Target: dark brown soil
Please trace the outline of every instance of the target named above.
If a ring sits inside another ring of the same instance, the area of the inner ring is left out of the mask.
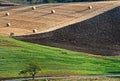
[[[39,34],[30,35],[14,37],[15,38],[20,40],[27,41],[40,44],[57,47],[73,50],[75,51],[86,52],[99,55],[109,56],[120,55],[120,7],[117,7],[109,11],[105,12],[104,13],[87,20],[86,20],[82,22],[76,23],[65,27],[57,30],[45,33]]]

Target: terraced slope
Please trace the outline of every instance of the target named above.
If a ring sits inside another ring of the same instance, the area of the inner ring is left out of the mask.
[[[33,29],[37,29],[39,34],[41,32],[46,32],[54,30],[77,22],[80,22],[93,17],[118,6],[120,4],[119,1],[111,1],[109,2],[100,2],[86,3],[62,4],[52,4],[36,5],[37,9],[32,11],[31,6],[22,7],[18,8],[14,7],[6,9],[1,9],[0,14],[0,34],[5,35],[9,35],[10,32],[14,32],[16,36],[17,35],[26,35],[33,34],[32,31]],[[56,12],[55,14],[51,14],[50,12],[52,9],[56,10]],[[10,27],[6,27],[6,23],[7,23],[10,22],[11,24],[11,26]],[[6,11],[7,12],[10,12],[11,15],[9,16],[5,16]],[[93,9],[89,10],[88,7],[90,5],[94,6],[93,7]]]

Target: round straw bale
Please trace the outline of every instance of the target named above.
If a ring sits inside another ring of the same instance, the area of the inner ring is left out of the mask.
[[[10,32],[10,37],[14,36],[14,33],[12,32]]]
[[[11,27],[11,23],[10,23],[5,24],[9,27],[10,25]]]
[[[32,10],[35,10],[37,8],[34,6],[33,5]]]
[[[92,9],[93,7],[91,5],[87,8],[89,9]]]
[[[37,33],[37,29],[33,29],[33,33]]]
[[[7,11],[5,15],[8,16],[11,14],[8,12]]]
[[[55,14],[55,10],[51,10],[52,15],[54,12]]]

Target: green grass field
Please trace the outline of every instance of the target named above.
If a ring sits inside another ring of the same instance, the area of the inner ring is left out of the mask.
[[[55,76],[72,75],[84,75],[101,74],[119,73],[120,73],[120,56],[113,57],[108,57],[98,56],[86,53],[80,52],[75,52],[58,48],[44,46],[20,41],[6,37],[2,36],[0,36],[0,78],[11,77],[20,77],[22,76],[18,75],[19,71],[22,70],[23,70],[27,63],[34,61],[39,63],[41,67],[42,71],[39,75],[45,76]]]

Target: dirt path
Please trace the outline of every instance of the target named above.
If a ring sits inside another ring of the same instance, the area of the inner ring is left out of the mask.
[[[120,74],[115,74],[117,75],[96,75],[92,76],[94,75],[90,76],[65,76],[51,77],[39,77],[35,78],[36,80],[47,79],[72,79],[70,78],[75,79],[96,79],[109,77],[117,78],[115,77],[120,78]],[[33,78],[20,78],[22,79],[18,78],[20,79],[14,79],[2,80],[3,81],[20,81],[31,80]]]

